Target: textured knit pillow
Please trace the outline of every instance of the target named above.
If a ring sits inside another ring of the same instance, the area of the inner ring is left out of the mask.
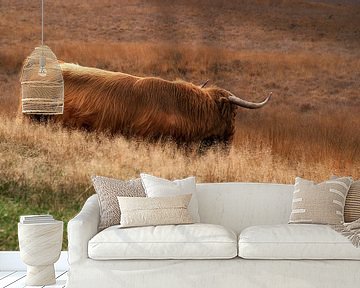
[[[297,177],[295,181],[292,205],[292,210],[289,223],[305,223],[328,224],[342,224],[344,221],[344,207],[347,194],[352,181],[351,177],[344,177],[332,180],[330,180],[317,184],[312,181],[307,180]]]
[[[360,180],[353,182],[350,187],[346,198],[344,210],[344,222],[349,223],[357,220],[360,219]],[[340,178],[337,176],[332,176],[330,179],[332,180]]]
[[[357,220],[360,219],[360,180],[359,180],[352,183],[348,192],[348,193],[345,204],[344,214],[345,222],[352,222]]]
[[[191,198],[191,194],[186,194],[177,196],[165,197],[146,198],[140,197],[117,197],[121,213],[121,219],[120,223],[122,228],[126,227],[145,226],[179,224],[189,224],[193,222],[187,208]]]
[[[100,209],[100,218],[99,229],[104,229],[110,226],[120,224],[120,211],[117,196],[142,197],[146,197],[140,178],[132,180],[126,181],[110,178],[99,176],[93,176],[92,179],[93,185],[98,196]]]
[[[191,216],[195,223],[200,222],[200,218],[198,210],[198,203],[196,193],[196,182],[195,177],[189,177],[184,179],[171,181],[166,179],[160,178],[150,175],[143,173],[140,174],[143,186],[145,190],[147,197],[162,197],[179,195],[188,194],[192,194],[191,200],[189,204],[189,211]]]

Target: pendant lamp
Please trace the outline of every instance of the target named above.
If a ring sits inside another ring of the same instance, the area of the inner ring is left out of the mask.
[[[42,27],[41,32],[41,46],[35,48],[35,49],[26,59],[23,66],[20,80],[21,84],[22,104],[22,113],[27,114],[53,115],[58,114],[63,114],[64,104],[64,83],[61,68],[55,55],[49,47],[44,44],[44,0],[42,0],[41,3],[42,16],[41,23]]]

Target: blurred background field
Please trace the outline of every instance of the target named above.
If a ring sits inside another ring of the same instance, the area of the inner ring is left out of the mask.
[[[16,225],[19,215],[49,212],[66,222],[76,214],[88,196],[94,192],[90,182],[90,175],[96,174],[125,179],[137,177],[141,171],[169,178],[177,178],[195,175],[199,182],[243,181],[293,183],[295,175],[321,181],[333,175],[352,175],[356,180],[360,178],[360,5],[357,1],[272,1],[268,0],[246,1],[166,1],[118,1],[114,0],[94,1],[45,1],[45,41],[62,61],[144,76],[158,76],[169,80],[182,79],[199,84],[210,78],[210,83],[229,90],[246,100],[259,101],[271,90],[274,95],[270,103],[262,109],[252,111],[238,108],[236,136],[228,154],[215,148],[204,155],[181,151],[171,144],[147,143],[125,140],[121,136],[112,138],[75,131],[67,131],[57,126],[36,125],[22,121],[17,116],[20,92],[19,75],[23,61],[40,42],[40,1],[0,0],[0,250],[18,249]],[[64,250],[68,244],[64,238]]]

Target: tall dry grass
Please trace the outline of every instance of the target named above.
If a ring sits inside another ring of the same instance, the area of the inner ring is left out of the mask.
[[[289,127],[286,117],[270,120],[267,115],[263,115],[264,125],[258,132],[245,121],[246,129],[238,129],[234,143],[228,152],[215,148],[202,155],[192,152],[179,150],[176,146],[170,143],[158,143],[152,144],[124,139],[120,136],[114,138],[77,131],[68,131],[56,126],[32,124],[22,120],[9,117],[1,117],[0,132],[0,179],[38,188],[38,193],[30,195],[19,195],[36,204],[49,202],[66,197],[82,201],[93,192],[90,182],[90,176],[95,174],[124,179],[138,177],[140,172],[146,172],[166,178],[177,178],[195,175],[200,182],[246,181],[292,183],[295,176],[301,176],[320,181],[334,174],[343,175],[351,175],[356,178],[360,177],[359,135],[344,131],[344,127],[354,129],[359,123],[345,123],[316,129],[316,117]],[[53,195],[49,195],[48,190],[53,191]]]
[[[0,56],[7,81],[1,84],[0,111],[1,115],[0,168],[4,178],[34,186],[48,185],[53,191],[62,190],[69,192],[79,185],[83,187],[89,184],[89,175],[100,174],[123,178],[136,177],[141,170],[172,178],[194,174],[201,181],[209,182],[220,181],[257,181],[291,183],[295,176],[305,176],[320,181],[333,174],[344,174],[359,178],[360,156],[360,127],[358,87],[360,60],[352,56],[327,53],[320,55],[308,52],[284,53],[269,51],[234,51],[216,47],[176,45],[167,43],[109,43],[105,46],[95,42],[56,45],[56,53],[60,59],[110,70],[123,71],[139,75],[155,75],[169,79],[181,78],[197,83],[209,78],[213,83],[228,89],[247,99],[259,100],[265,92],[271,90],[275,93],[272,100],[264,109],[252,111],[239,109],[237,119],[237,131],[229,154],[214,150],[204,156],[184,154],[171,145],[136,143],[118,137],[110,139],[100,135],[90,135],[75,131],[66,131],[59,128],[39,126],[21,122],[15,118],[21,85],[17,82],[22,60],[26,55],[25,49],[5,50]]]

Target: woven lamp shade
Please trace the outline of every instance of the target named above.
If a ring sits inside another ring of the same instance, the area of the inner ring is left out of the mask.
[[[25,61],[22,71],[20,82],[21,82],[22,104],[22,112],[26,114],[37,114],[48,115],[63,114],[64,104],[64,84],[61,67],[60,66],[55,55],[48,46],[42,45],[44,46],[37,47]]]

